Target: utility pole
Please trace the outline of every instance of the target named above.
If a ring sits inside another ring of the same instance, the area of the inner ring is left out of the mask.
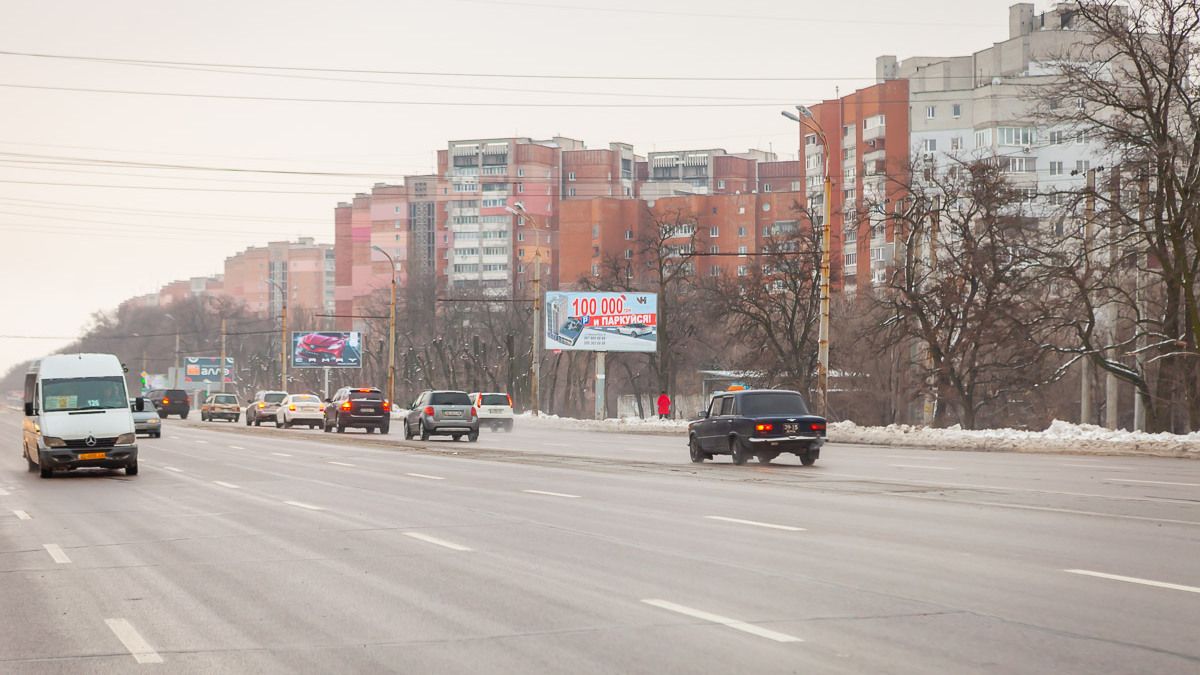
[[[287,357],[290,345],[289,345],[287,329],[287,316],[288,300],[286,288],[271,279],[266,279],[269,284],[279,290],[282,299],[281,306],[281,343],[280,347],[281,385],[281,391],[287,391]]]
[[[606,352],[602,351],[598,351],[594,353],[596,358],[595,367],[595,419],[600,420],[605,419],[606,407]]]
[[[927,389],[923,410],[923,424],[928,427],[933,426],[936,420],[938,400],[938,376],[933,367],[932,346],[927,342],[925,346],[925,356],[926,367],[930,374],[927,383]],[[933,196],[933,208],[931,213],[928,249],[929,263],[929,271],[931,278],[937,271],[937,248],[940,226],[940,196]]]
[[[1134,329],[1136,333],[1135,348],[1135,358],[1136,370],[1144,379],[1144,359],[1143,350],[1147,347],[1142,322],[1146,309],[1141,266],[1143,257],[1140,250],[1135,249],[1133,257],[1135,280],[1135,309],[1136,313]],[[1144,229],[1149,200],[1149,173],[1146,169],[1139,181],[1139,225]],[[1136,387],[1134,394],[1134,431],[1146,431],[1146,412],[1141,389]]]
[[[1113,283],[1120,283],[1124,275],[1118,266],[1118,240],[1119,236],[1121,173],[1119,165],[1110,169],[1110,195],[1109,199],[1111,214],[1108,237],[1109,242],[1108,263],[1117,275]],[[1119,384],[1116,375],[1106,369],[1105,386],[1105,428],[1116,429],[1118,425]],[[1102,316],[1105,326],[1105,335],[1110,344],[1117,344],[1118,318],[1118,308],[1115,302],[1110,301],[1104,306]]]
[[[1090,248],[1093,240],[1095,201],[1095,169],[1088,168],[1086,175],[1086,189],[1084,219],[1084,255],[1085,261],[1090,261]],[[1093,423],[1091,382],[1092,376],[1092,366],[1089,355],[1085,354],[1081,360],[1081,383],[1080,424],[1087,424]]]
[[[226,346],[226,318],[221,318],[221,341],[220,362],[219,371],[220,387],[219,392],[225,393],[225,378],[227,353]]]
[[[173,364],[174,375],[170,378],[172,382],[172,387],[176,388],[180,387],[181,382],[180,367],[181,360],[180,339],[180,334],[177,327],[175,338],[174,363]]]
[[[540,323],[541,307],[542,301],[540,283],[541,279],[540,270],[540,250],[534,255],[534,267],[532,283],[533,287],[533,311],[532,344],[531,353],[532,357],[531,374],[531,398],[532,412],[535,417],[539,415],[539,393],[540,371],[539,344],[539,336],[542,330]]]
[[[397,269],[395,259],[379,246],[372,246],[373,249],[381,253],[388,259],[391,269],[389,327],[388,366],[387,383],[387,395],[389,401],[395,401],[395,346],[397,283]]]

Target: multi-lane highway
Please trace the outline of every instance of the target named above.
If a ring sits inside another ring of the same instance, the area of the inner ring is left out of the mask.
[[[689,463],[683,438],[581,432],[524,424],[513,434],[485,434],[478,442],[403,442],[397,435],[338,434],[170,420],[161,439],[141,439],[141,474],[90,472],[44,480],[26,471],[19,453],[19,413],[0,411],[0,437],[9,439],[0,461],[0,673],[204,672],[711,673],[1200,673],[1200,462],[1168,459],[953,452],[829,445],[814,468],[783,457],[771,466]]]

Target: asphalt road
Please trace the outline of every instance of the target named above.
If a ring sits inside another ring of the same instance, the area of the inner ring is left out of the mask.
[[[141,439],[141,475],[94,471],[42,480],[19,458],[19,414],[0,411],[0,435],[10,440],[0,458],[0,673],[252,672],[657,673],[1200,673],[1200,462],[1174,459],[950,452],[828,445],[816,467],[802,468],[793,458],[768,466],[688,463],[683,438],[576,432],[524,425],[511,434],[486,434],[477,442],[403,442],[398,438],[169,420],[163,439]]]

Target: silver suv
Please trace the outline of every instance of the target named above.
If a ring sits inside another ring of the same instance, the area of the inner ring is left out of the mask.
[[[421,440],[427,440],[434,435],[449,435],[456,441],[465,435],[471,443],[478,439],[480,423],[477,410],[472,404],[471,398],[466,392],[458,391],[430,390],[422,393],[412,405],[405,421],[404,438],[409,439],[419,436]]]

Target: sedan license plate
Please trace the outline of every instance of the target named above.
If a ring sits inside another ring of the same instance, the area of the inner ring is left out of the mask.
[[[80,460],[85,460],[106,459],[106,452],[92,452],[90,453],[82,453],[78,456]]]
[[[462,417],[462,411],[456,410],[447,410],[443,412],[443,416],[450,417]]]
[[[797,434],[799,431],[799,424],[793,423],[785,423],[783,426],[784,432],[788,434]]]
[[[489,411],[490,414],[502,414],[506,411],[505,410],[501,408],[490,408]]]
[[[365,413],[374,413],[376,409],[372,408],[362,408],[361,407],[360,412]]]

